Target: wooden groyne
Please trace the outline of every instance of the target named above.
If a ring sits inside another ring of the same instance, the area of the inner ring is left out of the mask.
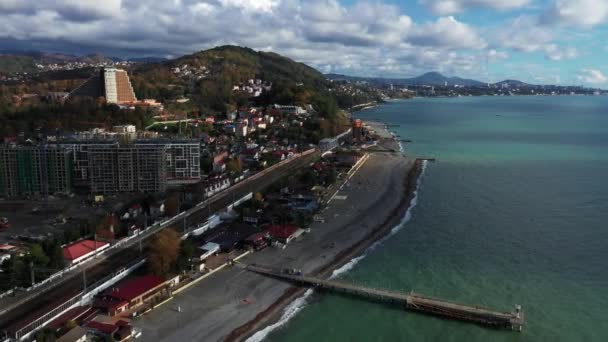
[[[246,265],[246,269],[256,273],[286,281],[303,286],[344,294],[367,299],[399,305],[406,309],[445,318],[474,323],[500,329],[508,329],[521,332],[524,324],[524,314],[520,306],[516,306],[514,312],[504,312],[482,307],[466,305],[428,297],[413,292],[403,293],[380,289],[370,288],[348,283],[332,281],[304,275],[297,270],[290,269],[278,270],[256,265]]]

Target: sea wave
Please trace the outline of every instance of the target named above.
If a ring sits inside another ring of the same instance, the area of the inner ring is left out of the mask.
[[[296,299],[286,307],[280,319],[276,323],[272,324],[257,332],[247,339],[246,342],[260,342],[264,340],[269,334],[283,326],[306,306],[307,300],[313,293],[313,289],[308,289],[302,296]]]
[[[417,184],[409,207],[401,220],[396,226],[392,228],[389,234],[373,244],[361,255],[352,259],[346,264],[332,272],[330,279],[333,279],[351,270],[372,251],[399,231],[404,227],[406,223],[410,221],[412,216],[412,211],[418,203],[418,194],[421,183],[421,180],[425,173],[427,167],[428,161],[424,160],[422,165],[422,169],[420,175],[417,180]],[[302,296],[296,299],[286,307],[279,321],[257,332],[245,341],[248,342],[262,342],[269,334],[282,327],[306,306],[307,300],[313,293],[313,289],[308,289]]]

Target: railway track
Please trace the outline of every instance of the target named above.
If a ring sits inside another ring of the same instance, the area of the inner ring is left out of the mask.
[[[144,237],[145,240],[165,228],[172,227],[179,229],[184,226],[191,227],[204,222],[210,214],[220,211],[238,199],[249,193],[261,191],[276,181],[309,164],[319,156],[319,151],[311,153],[290,161],[278,168],[263,174],[251,180],[246,180],[203,202],[204,205],[200,205],[180,214],[178,218],[170,220]],[[61,286],[57,284],[41,293],[34,294],[21,304],[0,315],[0,331],[14,331],[25,325],[30,321],[54,308],[57,304],[76,295],[84,289],[82,270],[69,275],[60,282]],[[102,279],[111,273],[131,263],[140,257],[139,243],[133,243],[127,247],[117,249],[102,261],[84,269],[86,274],[87,283],[91,284]]]

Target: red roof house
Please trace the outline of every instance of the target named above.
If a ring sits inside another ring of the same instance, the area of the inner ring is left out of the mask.
[[[283,243],[288,243],[292,240],[301,235],[302,231],[298,226],[292,225],[274,225],[268,228],[268,232],[272,238],[279,241]]]
[[[98,252],[106,249],[110,246],[109,243],[105,242],[90,240],[82,240],[67,246],[63,248],[63,256],[66,261],[71,264],[77,263],[93,255],[96,251]]]
[[[153,275],[146,275],[129,280],[116,287],[110,288],[104,291],[95,301],[93,306],[104,309],[111,315],[115,315],[125,310],[130,309],[142,304],[144,300],[150,299],[160,292],[166,283],[166,279]]]

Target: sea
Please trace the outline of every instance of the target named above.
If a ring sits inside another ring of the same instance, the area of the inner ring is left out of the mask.
[[[335,278],[372,287],[414,292],[464,303],[510,311],[521,304],[526,315],[523,332],[502,331],[408,312],[398,307],[324,293],[310,291],[287,308],[280,322],[253,336],[249,341],[350,341],[608,341],[608,97],[539,97],[489,97],[427,98],[393,101],[356,114],[360,118],[386,122],[401,139],[413,141],[404,145],[405,155],[437,158],[437,162],[426,164],[414,204],[392,234],[333,274]]]

